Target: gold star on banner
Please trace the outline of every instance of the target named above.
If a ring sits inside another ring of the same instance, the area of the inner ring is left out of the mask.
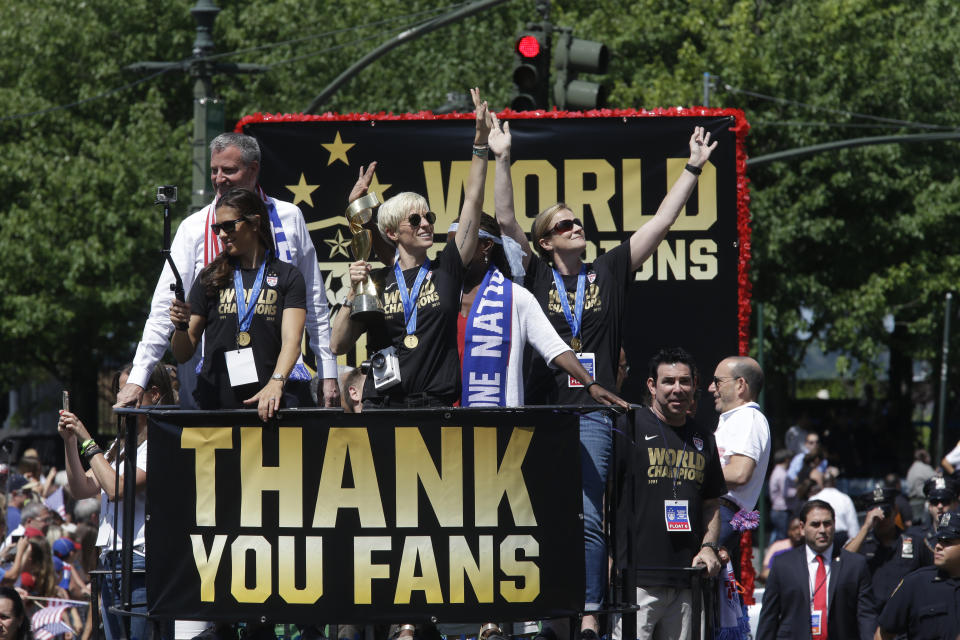
[[[349,259],[350,255],[347,250],[350,246],[351,240],[344,238],[339,228],[334,239],[326,239],[323,241],[331,247],[331,251],[329,257],[331,259],[336,255],[341,254]]]
[[[393,185],[389,184],[383,184],[379,183],[375,173],[374,174],[367,192],[372,192],[377,194],[382,203],[386,198],[383,197],[383,193],[387,190]]]
[[[307,184],[304,174],[301,172],[299,183],[295,185],[286,185],[286,188],[292,192],[294,196],[292,203],[295,205],[301,202],[305,202],[313,209],[312,195],[311,197],[312,192],[319,188],[320,184],[314,185]]]
[[[352,143],[344,143],[341,138],[339,131],[337,131],[334,142],[327,144],[322,144],[320,145],[331,153],[328,162],[328,166],[334,162],[340,160],[349,167],[349,163],[346,152],[356,144]]]

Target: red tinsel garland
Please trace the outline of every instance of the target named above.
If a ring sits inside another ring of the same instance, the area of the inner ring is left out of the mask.
[[[504,108],[497,116],[505,120],[528,119],[602,118],[702,116],[728,116],[734,120],[731,129],[736,137],[737,213],[738,246],[738,349],[741,356],[749,352],[749,328],[752,286],[749,274],[751,251],[751,226],[749,185],[750,181],[746,175],[747,155],[745,149],[745,139],[750,127],[742,110],[699,107],[672,107],[651,109],[599,109],[580,112],[555,110],[519,112]],[[246,125],[255,123],[306,122],[370,122],[394,120],[431,120],[474,119],[474,113],[434,114],[428,110],[415,113],[395,114],[391,112],[338,114],[329,112],[320,115],[306,114],[266,114],[259,112],[245,116],[237,122],[234,131],[241,133]]]
[[[742,588],[741,594],[744,605],[749,606],[755,603],[754,593],[755,583],[755,572],[753,563],[752,530],[746,530],[741,532],[740,549],[740,584]]]

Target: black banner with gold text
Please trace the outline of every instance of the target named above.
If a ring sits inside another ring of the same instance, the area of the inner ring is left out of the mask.
[[[667,237],[636,274],[636,283],[629,297],[624,345],[634,373],[627,380],[624,397],[639,403],[646,378],[646,361],[662,346],[683,345],[694,355],[703,371],[709,373],[722,358],[746,351],[749,316],[749,219],[744,140],[749,126],[738,109],[666,109],[656,112],[606,111],[589,114],[502,112],[512,132],[511,170],[517,219],[528,233],[538,212],[561,200],[585,223],[588,262],[619,243],[652,218],[670,186],[683,171],[689,155],[688,141],[695,126],[705,126],[719,144],[699,178],[698,186]],[[349,286],[350,233],[344,213],[347,197],[361,167],[377,160],[378,164],[371,189],[383,200],[406,190],[424,195],[437,216],[434,249],[441,250],[450,224],[459,214],[470,161],[474,126],[472,114],[440,116],[430,114],[313,116],[259,114],[242,119],[236,129],[257,137],[262,148],[261,184],[269,195],[296,203],[303,211],[315,245],[331,305],[343,299]],[[484,210],[493,214],[496,165],[492,160],[487,173]],[[345,360],[352,365],[366,358],[365,335]]]
[[[446,409],[372,412],[356,415],[324,410],[284,411],[278,424],[262,425],[254,412],[153,411],[149,416],[146,549],[148,602],[151,614],[182,619],[234,620],[266,618],[275,622],[336,623],[418,621],[473,622],[571,615],[582,608],[584,583],[578,419],[575,414],[546,408],[521,410]]]

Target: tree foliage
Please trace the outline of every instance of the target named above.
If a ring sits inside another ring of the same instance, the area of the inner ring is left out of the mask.
[[[704,71],[719,77],[710,105],[743,109],[753,127],[747,143],[750,156],[851,137],[925,131],[917,122],[952,129],[958,110],[953,80],[958,74],[958,6],[945,0],[908,3],[874,0],[747,1],[557,0],[551,5],[554,23],[573,27],[577,36],[607,42],[613,53],[608,79],[611,107],[649,107],[700,104]],[[44,372],[79,383],[104,363],[128,359],[137,340],[159,265],[160,216],[152,204],[153,188],[161,183],[189,184],[192,105],[191,80],[173,71],[111,96],[43,115],[0,120],[3,202],[0,206],[0,318],[1,386]],[[960,278],[960,260],[952,243],[958,232],[957,144],[937,143],[859,147],[751,168],[754,300],[765,303],[767,368],[784,378],[796,371],[811,340],[869,364],[887,348],[894,353],[892,369],[907,367],[913,359],[934,357],[939,352],[943,296]],[[71,3],[55,0],[7,6],[0,31],[1,118],[85,99],[138,78],[122,68],[140,60],[180,60],[189,58],[195,27],[187,0]],[[226,104],[227,126],[249,112],[300,112],[342,69],[387,38],[442,8],[422,0],[222,2],[213,37],[223,61],[272,65],[267,73],[217,77],[214,85]],[[352,78],[323,110],[412,112],[441,106],[447,93],[477,84],[495,107],[508,103],[514,35],[524,22],[538,19],[532,0],[515,0],[400,47]],[[909,373],[891,370],[895,396],[907,393]],[[894,315],[896,330],[888,334],[881,318]]]

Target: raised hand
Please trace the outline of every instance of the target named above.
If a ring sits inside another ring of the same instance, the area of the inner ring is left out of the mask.
[[[512,144],[512,140],[509,127],[509,122],[504,121],[501,128],[500,122],[495,113],[491,112],[489,114],[492,122],[492,126],[488,135],[488,145],[495,156],[499,157],[506,153],[509,153]]]
[[[476,130],[474,144],[486,144],[488,140],[488,136],[492,125],[492,122],[486,101],[482,101],[480,97],[479,88],[473,88],[469,90],[475,107],[475,114]]]
[[[365,171],[362,164],[359,171],[359,176],[357,181],[353,187],[348,198],[348,203],[353,201],[367,194],[370,185],[372,181],[377,164],[374,160],[367,167]]]
[[[697,126],[694,131],[689,141],[690,154],[689,163],[699,168],[705,165],[712,152],[718,146],[718,141],[710,142],[711,134],[702,127]]]

